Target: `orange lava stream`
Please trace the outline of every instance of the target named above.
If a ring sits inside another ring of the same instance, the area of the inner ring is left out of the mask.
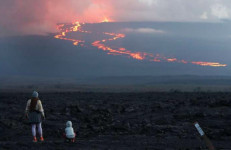
[[[76,46],[80,44],[81,42],[81,46],[84,46],[85,41],[81,40],[77,40],[72,38],[66,38],[67,33],[72,32],[76,32],[89,33],[88,31],[84,31],[79,28],[82,26],[79,22],[74,22],[73,24],[72,22],[72,27],[69,28],[65,28],[65,24],[63,24],[57,25],[57,29],[61,32],[53,37],[57,39],[65,40],[73,42],[73,45],[77,45]]]
[[[133,52],[123,47],[118,48],[114,49],[111,47],[106,45],[107,40],[108,41],[114,41],[120,39],[125,38],[125,34],[104,32],[103,34],[109,36],[110,36],[110,38],[104,39],[97,41],[92,42],[92,46],[96,47],[101,50],[106,51],[107,51],[107,54],[112,55],[123,55],[128,57],[131,58],[139,60],[146,60],[156,62],[171,62],[187,64],[191,63],[191,64],[203,66],[220,67],[226,67],[227,65],[228,64],[223,64],[216,62],[210,62],[196,61],[192,61],[180,60],[176,58],[162,56],[159,54],[154,54],[143,52]],[[75,22],[71,24],[71,27],[65,27],[65,24],[63,24],[57,25],[57,29],[61,32],[60,33],[54,36],[54,38],[73,42],[73,45],[77,45],[84,46],[85,41],[69,38],[67,38],[67,34],[71,32],[92,33],[89,31],[85,31],[80,28],[85,24],[83,23]],[[103,22],[109,22],[109,21],[106,17]]]

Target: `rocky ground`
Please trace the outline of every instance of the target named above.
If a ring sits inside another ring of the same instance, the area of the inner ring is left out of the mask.
[[[167,93],[74,93],[70,92],[60,93],[40,93],[40,98],[44,106],[46,115],[46,119],[43,123],[45,143],[32,143],[32,139],[30,126],[24,116],[24,111],[26,102],[30,97],[31,93],[1,93],[0,95],[0,149],[6,150],[10,149],[14,150],[39,149],[55,149],[59,150],[94,149],[112,150],[117,149],[121,150],[126,149],[135,149],[139,150],[146,149],[169,150],[178,149],[182,150],[191,149],[206,149],[206,146],[193,125],[194,121],[198,121],[217,149],[231,149],[231,93],[183,93],[179,92]],[[62,137],[62,133],[64,132],[65,124],[67,120],[71,120],[77,133],[77,141],[71,144],[65,143]]]

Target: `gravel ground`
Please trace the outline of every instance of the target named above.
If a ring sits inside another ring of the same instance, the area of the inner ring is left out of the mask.
[[[121,150],[126,149],[135,149],[139,150],[148,149],[167,150],[206,149],[205,144],[197,132],[193,124],[197,120],[217,149],[231,149],[231,93],[183,93],[179,92],[171,93],[79,93],[75,92],[51,93],[40,93],[40,98],[43,104],[45,110],[46,118],[43,122],[43,127],[45,142],[32,143],[32,138],[30,126],[24,116],[24,111],[27,101],[30,97],[31,93],[0,93],[0,149],[6,150],[49,149],[66,150],[87,149],[112,150],[117,149]],[[62,137],[65,127],[65,122],[71,119],[74,128],[77,133],[77,139],[75,143],[65,143]]]

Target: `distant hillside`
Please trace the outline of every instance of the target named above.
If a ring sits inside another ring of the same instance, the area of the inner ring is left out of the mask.
[[[127,92],[138,91],[142,92],[151,91],[231,91],[231,76],[201,76],[185,75],[180,76],[122,76],[106,77],[84,78],[75,79],[61,78],[38,78],[14,77],[10,77],[0,78],[0,90],[20,90],[25,91],[23,90],[29,91],[33,90],[54,91],[96,91],[103,92],[107,91],[112,92]]]
[[[147,85],[166,84],[184,84],[203,85],[231,85],[231,76],[197,76],[187,75],[184,75],[180,76],[134,76],[108,77],[101,77],[87,80],[88,84],[107,84],[124,85],[128,85],[126,84],[133,85],[142,84]]]

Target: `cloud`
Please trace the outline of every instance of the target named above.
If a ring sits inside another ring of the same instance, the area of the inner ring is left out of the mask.
[[[229,11],[227,7],[221,4],[215,4],[211,6],[211,11],[212,15],[213,15],[221,19],[225,19],[229,18]]]
[[[139,0],[139,2],[144,4],[150,6],[154,4],[157,4],[158,1],[156,0]]]
[[[227,0],[196,0],[192,1],[180,0],[32,0],[0,0],[0,36],[19,35],[32,34],[45,35],[51,32],[56,32],[55,24],[62,22],[72,22],[78,20],[82,22],[100,22],[106,17],[110,18],[111,20],[123,22],[138,21],[159,21],[196,22],[200,21],[215,22],[220,21],[220,19],[230,19],[231,7],[231,2]]]
[[[165,31],[161,30],[159,30],[151,28],[139,28],[135,29],[131,28],[126,28],[122,30],[125,32],[134,32],[138,33],[151,34],[160,34],[167,33]]]
[[[203,12],[203,13],[200,17],[200,18],[205,20],[209,18],[208,17],[207,12]]]

